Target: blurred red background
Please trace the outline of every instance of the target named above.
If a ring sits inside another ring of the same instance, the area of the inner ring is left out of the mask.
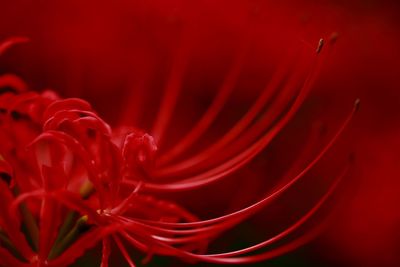
[[[12,50],[1,59],[0,71],[16,73],[22,77],[36,90],[51,88],[64,97],[81,97],[89,100],[100,114],[113,124],[126,123],[149,130],[158,107],[162,90],[177,51],[181,49],[182,37],[190,40],[190,62],[185,78],[183,102],[178,108],[185,111],[185,115],[173,118],[175,132],[168,133],[172,141],[176,137],[176,133],[188,126],[208,102],[209,97],[218,86],[243,42],[252,31],[251,48],[247,61],[244,78],[239,83],[233,104],[245,107],[258,93],[282,54],[294,39],[314,46],[321,36],[327,38],[333,33],[338,33],[338,39],[311,95],[297,119],[299,124],[304,116],[309,120],[326,121],[335,126],[347,112],[356,98],[360,98],[362,106],[355,120],[339,145],[341,151],[356,153],[356,167],[340,192],[342,196],[335,209],[335,220],[323,236],[304,248],[272,262],[272,266],[400,266],[400,179],[400,126],[400,81],[400,22],[398,17],[400,6],[394,1],[280,1],[276,3],[264,1],[160,1],[119,0],[115,1],[32,1],[15,0],[0,2],[0,39],[12,36],[28,36],[31,40],[30,44]],[[296,137],[295,129],[286,131],[286,136]]]

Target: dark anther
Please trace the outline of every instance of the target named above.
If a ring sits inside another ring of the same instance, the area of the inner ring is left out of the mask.
[[[319,41],[316,51],[318,54],[320,53],[324,45],[324,39],[321,38]]]

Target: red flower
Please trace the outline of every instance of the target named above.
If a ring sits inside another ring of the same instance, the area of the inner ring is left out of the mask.
[[[3,266],[67,266],[101,241],[103,246],[102,266],[107,266],[111,249],[111,243],[115,243],[130,266],[135,266],[126,247],[132,246],[146,254],[174,256],[186,261],[201,261],[213,263],[250,263],[274,258],[296,248],[313,238],[320,230],[322,224],[304,231],[298,236],[292,235],[317,212],[334,190],[342,177],[347,173],[348,167],[335,174],[327,190],[313,206],[292,223],[269,238],[252,246],[224,253],[207,254],[206,249],[213,240],[267,206],[306,176],[331,148],[350,121],[358,105],[357,101],[354,110],[325,145],[315,154],[316,140],[312,134],[298,156],[272,190],[252,204],[224,215],[209,219],[201,219],[170,199],[165,194],[197,190],[230,177],[247,166],[272,142],[298,111],[313,85],[321,66],[323,40],[314,48],[298,44],[280,64],[266,86],[241,119],[231,125],[227,124],[228,132],[221,134],[213,134],[214,139],[204,147],[192,148],[204,142],[203,137],[212,125],[229,105],[228,100],[239,78],[249,45],[244,41],[240,52],[211,104],[190,131],[172,144],[165,133],[169,126],[182,86],[184,71],[187,67],[189,50],[193,45],[189,34],[180,42],[153,127],[150,135],[141,130],[119,126],[113,129],[96,114],[90,104],[80,99],[61,99],[52,92],[35,93],[27,91],[23,81],[12,75],[1,76],[0,83],[3,87],[0,100],[2,145],[1,150],[1,193],[3,207],[0,221],[2,246],[0,250]],[[16,38],[6,42],[0,47],[4,50],[10,47],[10,43],[24,40]]]
[[[90,102],[101,117],[113,126],[113,141],[121,147],[125,131],[121,126],[127,125],[151,134],[166,84],[179,84],[180,88],[174,111],[169,114],[162,112],[169,119],[161,139],[154,135],[158,149],[154,159],[144,164],[131,165],[130,172],[153,184],[174,182],[230,160],[229,155],[246,148],[245,139],[236,146],[234,141],[220,148],[209,149],[213,143],[226,143],[224,135],[248,111],[287,53],[306,44],[314,50],[319,38],[337,31],[338,39],[333,52],[328,44],[321,53],[328,56],[312,91],[296,115],[259,155],[225,178],[193,190],[171,191],[167,193],[149,192],[153,197],[182,205],[203,220],[228,214],[256,202],[274,189],[288,169],[295,175],[315,155],[318,145],[323,145],[347,111],[346,107],[358,96],[363,100],[363,106],[349,132],[334,147],[335,157],[329,155],[300,182],[270,205],[213,241],[209,247],[210,253],[245,247],[268,238],[288,227],[314,203],[330,183],[320,177],[334,176],[343,164],[339,155],[354,151],[357,156],[356,165],[339,193],[335,194],[336,219],[325,235],[303,248],[278,259],[270,264],[320,266],[397,266],[399,261],[398,248],[399,202],[398,161],[399,81],[398,76],[399,40],[398,2],[389,0],[351,1],[214,1],[202,0],[186,1],[172,0],[133,1],[117,0],[112,3],[101,1],[33,1],[14,0],[1,3],[0,29],[1,39],[15,35],[29,36],[33,41],[22,49],[14,49],[1,56],[0,73],[17,73],[34,89],[51,86],[62,97],[80,97]],[[19,191],[28,192],[32,191],[31,166],[3,162],[5,170],[3,178],[12,182],[11,167],[29,175],[19,175],[19,180],[25,180]],[[6,139],[31,141],[42,129],[29,133],[25,119],[6,128]],[[282,67],[290,75],[301,69],[297,63],[307,64],[308,60],[296,60],[296,56],[288,56],[288,63]],[[2,83],[23,89],[28,86],[11,74],[2,78]],[[212,103],[214,108],[189,138],[184,138]],[[30,198],[26,204],[38,220],[39,199]],[[20,148],[17,158],[29,161],[23,142],[11,142]],[[131,185],[122,187],[123,194],[128,195],[137,183],[128,179]],[[12,147],[1,141],[2,150],[11,151]],[[151,266],[167,259],[156,257]],[[82,263],[94,253],[95,249],[77,263]],[[170,166],[179,166],[174,177]],[[96,196],[92,195],[88,203],[93,206]],[[201,164],[188,166],[199,159],[204,159]],[[225,77],[229,86],[220,89]],[[47,140],[36,145],[48,147]],[[253,124],[248,124],[242,132],[247,132]],[[117,260],[111,257],[110,262],[118,266]],[[175,79],[169,78],[173,67]],[[271,100],[263,110],[270,109]],[[120,254],[113,249],[112,257]],[[22,113],[13,113],[18,119]],[[211,124],[209,118],[217,116]],[[205,148],[209,153],[199,153]],[[134,156],[127,161],[137,161]],[[255,122],[264,117],[256,116]]]

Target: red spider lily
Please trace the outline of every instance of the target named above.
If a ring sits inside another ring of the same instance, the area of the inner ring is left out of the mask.
[[[1,172],[2,210],[0,224],[2,246],[0,250],[3,266],[67,266],[102,241],[102,266],[107,266],[111,250],[111,243],[115,243],[130,266],[135,266],[126,247],[127,243],[149,256],[158,255],[174,256],[186,261],[201,261],[213,263],[249,263],[271,259],[296,248],[313,238],[321,229],[322,224],[309,230],[297,237],[290,237],[315,214],[334,191],[342,177],[347,173],[348,167],[334,177],[329,188],[318,201],[293,224],[268,239],[249,247],[234,251],[214,254],[206,254],[207,246],[220,235],[266,207],[304,177],[326,154],[352,119],[358,104],[332,137],[316,155],[308,152],[313,149],[315,139],[304,145],[304,154],[293,165],[276,185],[275,189],[253,204],[234,212],[210,219],[202,220],[176,203],[161,199],[165,193],[194,190],[228,178],[245,166],[264,150],[295,115],[306,98],[321,67],[322,48],[324,41],[320,41],[316,49],[306,47],[300,51],[290,51],[255,102],[238,122],[215,142],[193,156],[180,157],[189,151],[192,145],[200,140],[223,108],[239,76],[243,58],[241,53],[209,108],[189,133],[176,143],[172,149],[158,151],[157,147],[161,145],[180,91],[183,72],[189,44],[184,40],[165,90],[151,135],[130,127],[113,129],[96,114],[88,102],[78,99],[59,99],[54,93],[47,91],[40,94],[27,91],[23,81],[12,75],[1,76],[0,83],[3,88],[0,100],[2,145],[1,150]],[[17,38],[6,41],[0,48],[4,50],[25,39]],[[274,247],[270,247],[279,241],[286,241]]]
[[[11,72],[23,77],[32,88],[54,87],[62,97],[80,97],[89,101],[102,117],[113,126],[119,146],[124,136],[122,125],[131,125],[151,134],[166,83],[175,58],[181,58],[181,71],[176,63],[175,78],[181,86],[176,104],[160,142],[156,135],[158,150],[154,159],[143,165],[139,164],[130,170],[154,183],[176,182],[185,176],[197,174],[208,164],[216,166],[234,153],[232,143],[219,140],[248,111],[266,83],[274,77],[272,73],[290,45],[297,47],[293,39],[303,39],[307,43],[316,43],[319,37],[338,31],[339,38],[333,51],[322,51],[322,55],[333,52],[326,62],[311,94],[295,117],[259,155],[225,178],[192,190],[171,190],[167,193],[151,192],[153,196],[178,203],[203,219],[217,217],[237,210],[257,201],[279,181],[288,168],[295,174],[301,170],[289,167],[296,161],[298,166],[302,165],[324,139],[318,130],[310,130],[305,121],[326,122],[329,131],[342,117],[337,115],[354,97],[362,97],[363,107],[350,133],[346,134],[352,141],[343,146],[343,138],[334,151],[357,151],[357,165],[346,185],[352,185],[345,195],[343,191],[335,196],[348,199],[341,205],[335,204],[340,214],[328,233],[306,247],[275,260],[285,265],[362,266],[397,266],[399,261],[397,228],[399,223],[398,202],[398,126],[399,84],[398,80],[399,44],[398,3],[388,4],[391,0],[309,1],[204,1],[133,1],[117,0],[112,4],[100,1],[40,1],[40,4],[22,0],[1,2],[0,26],[2,37],[18,34],[28,36],[34,41],[23,49],[11,51],[2,57],[1,72]],[[225,251],[247,241],[259,241],[286,227],[285,222],[301,213],[300,207],[307,206],[305,198],[326,187],[315,183],[306,186],[301,182],[289,193],[300,192],[296,197],[281,197],[256,215],[211,243],[209,251]],[[333,174],[334,158],[321,161],[305,181],[321,181],[313,173],[319,171],[322,176]],[[213,103],[214,96],[218,95],[213,108],[191,135],[185,136],[203,115],[209,104]],[[219,150],[215,148],[201,157],[195,155],[217,142],[228,143]],[[288,55],[287,74],[297,69],[295,58]],[[225,86],[221,91],[221,84],[229,72],[235,89]],[[129,179],[130,187],[122,186],[125,196],[138,183]],[[181,32],[190,35],[189,49],[180,49],[186,45]],[[174,165],[180,167],[176,174],[166,175]],[[184,166],[199,159],[207,159],[198,165]],[[167,259],[158,257],[149,264],[157,266],[157,261]],[[247,21],[249,17],[258,21],[250,26]],[[237,80],[233,70],[234,65],[240,74]],[[288,207],[282,207],[284,201],[294,202]],[[294,25],[301,25],[292,31],[288,29]],[[209,117],[218,116],[211,124]]]

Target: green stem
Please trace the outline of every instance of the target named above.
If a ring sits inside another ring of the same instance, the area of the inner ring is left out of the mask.
[[[0,246],[4,247],[5,248],[12,254],[19,259],[23,260],[23,258],[20,254],[16,248],[12,243],[12,242],[7,235],[1,228],[0,230]]]
[[[39,245],[39,230],[35,219],[30,211],[27,207],[23,202],[20,206],[20,209],[24,223],[24,225],[30,238],[34,251],[38,251]]]
[[[73,227],[76,220],[78,216],[78,213],[74,211],[70,211],[67,215],[63,224],[60,229],[56,240],[54,243],[56,245],[66,236]]]
[[[66,216],[64,222],[60,228],[58,235],[55,241],[52,249],[50,253],[49,258],[54,257],[55,253],[59,253],[55,251],[58,250],[60,246],[63,246],[61,242],[65,242],[65,239],[68,234],[70,234],[79,215],[79,213],[75,211],[70,211]],[[94,192],[94,188],[92,183],[88,180],[83,183],[83,184],[80,189],[80,194],[83,200],[84,199],[88,199]]]
[[[30,211],[25,203],[21,203],[19,208],[21,213],[23,222],[23,226],[26,231],[27,236],[30,243],[33,249],[33,250],[37,252],[39,247],[39,231],[37,223],[34,217]],[[19,195],[19,191],[17,187],[14,187],[14,195],[17,196]]]
[[[54,245],[49,254],[48,259],[50,260],[55,258],[63,253],[73,242],[77,240],[80,235],[88,230],[88,226],[87,222],[88,220],[88,216],[86,215],[81,217],[77,220],[77,221],[75,225],[68,233],[65,237],[61,239],[58,243]]]

